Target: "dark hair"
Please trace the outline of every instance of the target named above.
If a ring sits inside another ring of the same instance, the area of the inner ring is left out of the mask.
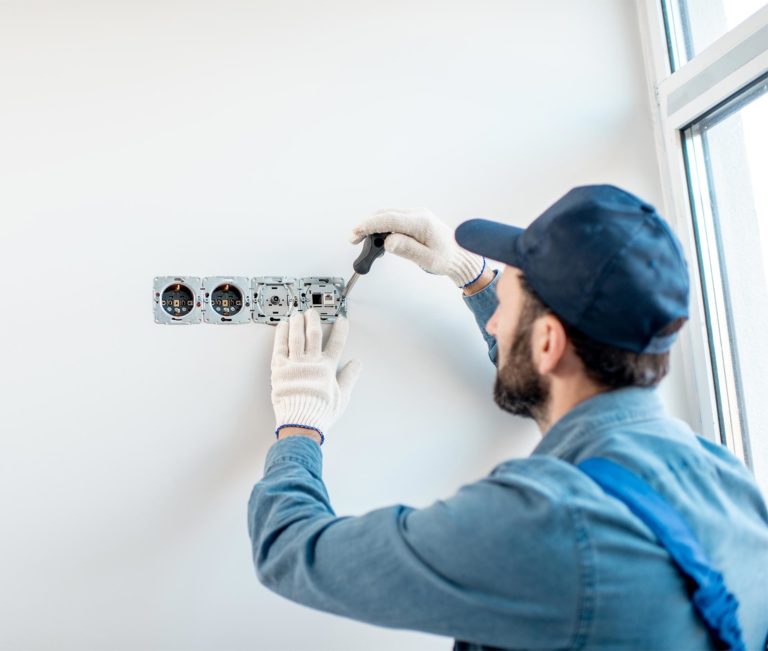
[[[658,385],[668,372],[670,355],[669,351],[657,354],[637,353],[597,341],[563,320],[545,304],[521,273],[520,277],[521,285],[526,296],[526,303],[521,314],[531,320],[548,313],[553,314],[563,325],[567,336],[584,366],[587,376],[596,383],[609,389],[616,389],[629,386],[650,387]],[[674,321],[658,334],[669,335],[679,330],[685,324],[686,318],[681,318]]]

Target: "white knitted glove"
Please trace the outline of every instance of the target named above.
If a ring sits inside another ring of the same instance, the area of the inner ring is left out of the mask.
[[[295,311],[288,321],[281,321],[276,328],[271,368],[272,398],[277,428],[286,425],[297,425],[317,430],[324,440],[324,434],[342,413],[348,402],[351,391],[360,373],[361,365],[360,360],[352,360],[341,369],[337,378],[336,372],[348,333],[348,319],[338,316],[323,352],[321,322],[317,310],[309,309],[303,313]]]
[[[386,209],[377,211],[374,215],[355,226],[350,241],[355,245],[372,233],[390,232],[384,243],[385,250],[412,261],[428,272],[447,276],[459,287],[463,287],[478,279],[485,267],[485,258],[460,247],[455,240],[454,231],[427,209]]]

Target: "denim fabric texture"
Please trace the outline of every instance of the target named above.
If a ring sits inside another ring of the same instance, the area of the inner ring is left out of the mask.
[[[398,504],[353,517],[336,515],[322,479],[322,451],[315,441],[299,435],[275,442],[268,451],[263,479],[254,486],[248,505],[248,525],[256,571],[261,582],[279,595],[309,607],[380,626],[415,630],[453,638],[456,650],[529,649],[668,649],[677,651],[714,648],[687,595],[683,579],[649,529],[622,503],[611,497],[573,465],[595,455],[611,459],[644,479],[684,516],[740,603],[739,616],[747,649],[763,649],[768,628],[768,510],[750,471],[723,447],[696,435],[684,422],[668,416],[655,389],[627,388],[600,394],[577,405],[555,424],[528,458],[503,461],[481,480],[460,487],[454,496],[420,509]],[[487,341],[491,362],[496,360],[496,341],[483,330],[496,305],[495,282],[465,300]]]

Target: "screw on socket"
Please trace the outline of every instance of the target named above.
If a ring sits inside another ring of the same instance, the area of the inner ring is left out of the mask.
[[[384,242],[386,238],[390,233],[373,233],[367,236],[364,241],[363,250],[353,264],[354,273],[347,284],[342,294],[343,298],[347,296],[352,287],[360,276],[368,273],[374,261],[385,253]]]

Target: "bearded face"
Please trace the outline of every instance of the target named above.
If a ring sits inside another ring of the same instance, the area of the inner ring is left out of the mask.
[[[521,314],[509,354],[502,367],[498,369],[494,389],[494,400],[499,407],[513,414],[541,420],[546,412],[546,406],[549,399],[550,387],[548,381],[537,373],[534,367],[531,348],[531,333],[536,316],[527,305]]]

